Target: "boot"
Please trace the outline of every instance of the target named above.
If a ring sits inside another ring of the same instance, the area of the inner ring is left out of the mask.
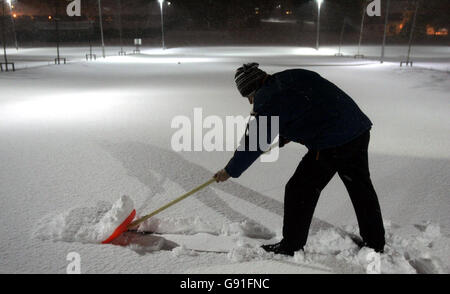
[[[285,242],[281,241],[281,242],[275,244],[271,244],[263,245],[260,247],[263,249],[267,252],[272,252],[275,254],[281,254],[290,256],[294,256],[294,253],[299,250],[303,250],[303,248],[296,250],[292,247],[288,246]]]

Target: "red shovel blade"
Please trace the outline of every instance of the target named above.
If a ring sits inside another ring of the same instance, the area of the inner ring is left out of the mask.
[[[128,229],[128,225],[132,222],[135,217],[136,213],[136,210],[133,210],[130,214],[124,221],[125,222],[121,223],[111,235],[111,236],[102,242],[102,244],[107,244],[111,242],[118,237]]]

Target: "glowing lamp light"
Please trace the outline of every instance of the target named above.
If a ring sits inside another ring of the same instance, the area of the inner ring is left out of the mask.
[[[52,16],[48,16],[48,19],[51,20],[52,18]]]
[[[323,0],[316,0],[319,8],[319,10],[323,2]]]
[[[317,22],[317,28],[316,45],[316,50],[319,50],[320,29],[320,17],[321,11],[320,9],[323,2],[323,0],[316,0],[318,5],[318,11]]]
[[[17,18],[17,14],[15,12],[13,15],[13,18]]]
[[[163,8],[164,0],[158,0],[159,4],[160,2],[161,16],[161,33],[162,47],[163,51],[165,48],[164,31],[164,19]]]

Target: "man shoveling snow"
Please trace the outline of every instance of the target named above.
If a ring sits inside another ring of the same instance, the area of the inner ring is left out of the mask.
[[[335,85],[314,72],[300,69],[288,70],[270,75],[258,68],[258,63],[251,63],[238,68],[235,75],[235,81],[240,94],[248,99],[252,106],[258,130],[254,134],[259,134],[259,118],[277,116],[279,120],[279,135],[280,148],[291,141],[307,146],[308,151],[301,161],[294,174],[285,186],[283,233],[283,239],[277,244],[261,246],[266,251],[293,256],[295,251],[302,250],[306,244],[310,225],[317,202],[321,192],[332,178],[337,173],[345,185],[349,194],[356,213],[360,232],[364,245],[378,252],[383,252],[385,241],[385,234],[379,202],[371,181],[368,164],[368,148],[372,123],[351,98]],[[238,149],[225,168],[217,172],[214,177],[219,182],[238,177],[265,151],[258,147],[256,151],[250,151],[248,143],[252,134],[246,133],[243,141],[245,146]],[[278,134],[272,134],[268,126],[267,143],[270,144]]]

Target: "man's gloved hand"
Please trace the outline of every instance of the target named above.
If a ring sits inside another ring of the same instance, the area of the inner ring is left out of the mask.
[[[281,136],[279,138],[279,147],[281,148],[285,146],[287,144],[291,142],[291,141]]]
[[[214,175],[214,179],[217,181],[215,182],[223,182],[229,179],[230,177],[230,175],[225,171],[227,170],[223,169],[219,171]]]

